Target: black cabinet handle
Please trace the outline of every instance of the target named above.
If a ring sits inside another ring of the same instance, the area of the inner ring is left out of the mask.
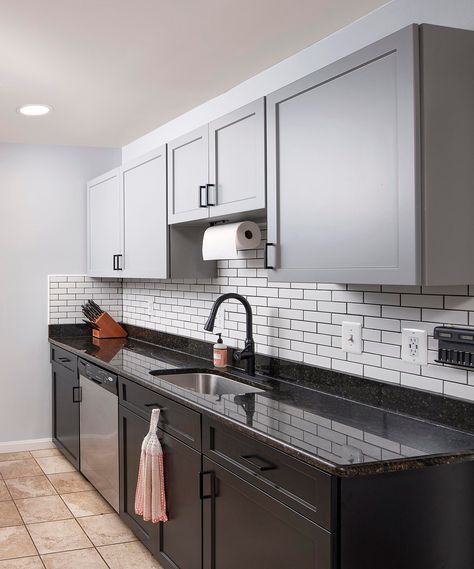
[[[199,188],[199,207],[204,208],[208,207],[207,198],[208,200],[207,186],[205,185],[200,185]],[[203,201],[203,189],[204,191],[204,204]]]
[[[263,459],[257,455],[241,455],[240,458],[246,462],[251,469],[258,472],[262,472],[276,469],[277,467]]]
[[[271,247],[276,247],[276,244],[268,242],[267,242],[264,247],[264,268],[267,269],[273,269],[276,267],[268,265],[268,247],[273,246]]]
[[[80,403],[82,400],[82,388],[80,387],[73,387],[73,402],[76,403]]]
[[[60,357],[59,356],[58,361],[65,363],[69,363],[72,361],[69,358],[65,357]]]
[[[215,206],[218,204],[216,203],[210,203],[209,196],[209,188],[216,188],[215,184],[206,184],[206,197],[207,205],[210,206]],[[214,202],[217,202],[217,189],[215,189],[214,198]]]
[[[117,254],[113,255],[113,270],[122,270],[122,268],[120,265],[120,259],[121,259],[123,255],[121,254]]]
[[[200,473],[199,482],[200,488],[199,486],[200,498],[201,500],[208,499],[214,499],[216,496],[216,481],[215,472],[211,471],[204,471]],[[208,494],[204,494],[204,481],[205,483],[204,477],[209,475],[210,479],[210,490]]]

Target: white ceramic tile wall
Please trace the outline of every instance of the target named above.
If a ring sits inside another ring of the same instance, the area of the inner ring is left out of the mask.
[[[49,324],[69,324],[82,323],[83,317],[81,307],[88,299],[92,299],[117,320],[122,320],[122,281],[117,279],[93,278],[81,275],[49,275]]]
[[[237,292],[247,297],[254,310],[254,333],[258,352],[358,375],[377,380],[403,385],[458,398],[474,401],[474,373],[434,363],[437,343],[432,336],[434,327],[439,324],[474,325],[474,287],[408,287],[298,283],[270,283],[263,265],[263,247],[255,251],[244,252],[239,259],[218,262],[218,277],[213,279],[123,280],[123,322],[205,340],[214,340],[214,336],[202,330],[213,302],[223,292]],[[120,304],[119,284],[115,281],[83,278],[94,287],[87,288],[77,281],[70,289],[65,282],[52,281],[51,285],[62,290],[52,302],[65,304],[51,306],[51,323],[82,320],[76,308],[95,286],[104,297],[97,297],[103,305],[109,297]],[[424,328],[428,331],[429,361],[427,366],[412,365],[401,360],[401,327]],[[245,317],[242,307],[237,302],[227,302],[224,338],[228,345],[236,346],[245,339]],[[361,355],[347,354],[339,347],[342,320],[361,322],[363,329],[364,351]],[[69,290],[73,296],[69,304],[68,298]]]

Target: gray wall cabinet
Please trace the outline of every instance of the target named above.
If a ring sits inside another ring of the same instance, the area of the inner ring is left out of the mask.
[[[460,284],[474,281],[474,263],[454,254],[460,240],[465,247],[474,240],[474,225],[465,218],[474,206],[472,187],[474,172],[472,131],[474,127],[473,44],[473,33],[432,26],[411,26],[267,96],[268,130],[268,234],[267,259],[270,280],[279,281],[396,284]],[[449,220],[449,235],[442,231],[443,220]],[[455,108],[455,121],[448,120]],[[457,223],[458,218],[466,221],[462,226]]]
[[[189,226],[169,228],[167,218],[167,159],[166,144],[158,149],[90,182],[88,186],[88,195],[89,275],[100,277],[139,278],[207,278],[216,275],[216,262],[202,261],[201,246],[204,228]]]
[[[208,210],[206,203],[208,176],[208,126],[206,125],[179,138],[168,144],[168,151],[169,155],[168,162],[169,177],[168,184],[168,223],[176,223],[194,221],[208,218]]]
[[[87,186],[87,201],[88,223],[87,233],[88,237],[88,274],[92,276],[110,277],[117,276],[117,262],[121,259],[117,256],[123,255],[122,219],[122,205],[120,197],[120,168],[117,168],[89,182]]]
[[[122,268],[122,277],[163,278],[168,277],[168,237],[167,214],[166,175],[166,146],[162,146],[155,152],[125,166],[121,171],[122,180],[121,187],[124,216],[124,260]]]
[[[247,212],[263,211],[265,207],[265,102],[262,98],[222,117],[213,122],[179,138],[169,144],[168,217],[170,224],[212,219],[224,216],[233,216]]]

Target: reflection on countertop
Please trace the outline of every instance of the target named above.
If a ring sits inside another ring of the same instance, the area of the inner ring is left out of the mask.
[[[172,397],[185,404],[224,422],[324,470],[341,475],[365,474],[414,468],[430,464],[440,464],[462,460],[474,459],[474,435],[426,421],[371,406],[288,382],[261,376],[250,378],[233,369],[230,376],[264,389],[264,392],[241,395],[205,395],[193,392],[166,381],[160,377],[160,373],[177,373],[184,370],[212,370],[212,363],[202,358],[130,338],[126,339],[93,341],[90,337],[62,337],[51,341],[119,374]],[[150,375],[150,371],[157,371],[158,375]]]

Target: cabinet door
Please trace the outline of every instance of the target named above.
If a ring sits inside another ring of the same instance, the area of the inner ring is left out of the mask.
[[[268,123],[268,240],[268,255],[271,280],[315,282],[417,284],[420,280],[418,140],[418,34],[416,26],[410,26],[280,90],[267,97]]]
[[[120,169],[116,169],[89,182],[87,187],[88,207],[88,274],[92,276],[120,276],[120,271],[123,253],[122,232],[122,208],[120,192]]]
[[[120,508],[122,518],[159,560],[165,569],[201,569],[201,504],[199,490],[199,477],[201,466],[201,455],[177,439],[158,429],[164,454],[165,482],[168,522],[157,524],[146,522],[134,513],[135,495],[142,442],[149,429],[149,422],[120,405],[119,409],[120,455],[120,475],[121,479]]]
[[[58,447],[76,468],[79,468],[80,455],[79,434],[79,382],[77,370],[73,371],[53,362],[52,367],[52,394],[53,424],[53,438]]]
[[[228,114],[210,123],[209,128],[209,181],[211,185],[210,194],[211,202],[210,217],[232,214],[265,208],[265,100],[262,98],[242,108]]]
[[[208,124],[179,138],[168,144],[168,220],[170,224],[208,218],[209,213],[207,205],[209,201],[207,196],[208,192]]]
[[[124,216],[124,250],[123,277],[158,278],[168,278],[168,235],[166,181],[166,145],[139,160],[125,166],[122,170],[122,193]]]
[[[159,537],[159,525],[144,521],[141,517],[135,514],[135,494],[137,485],[142,442],[149,429],[149,422],[119,405],[119,459],[120,481],[120,515],[124,521],[151,552],[156,554]]]
[[[332,555],[333,539],[331,534],[255,487],[204,457],[203,493],[203,569],[241,569],[245,567],[254,567],[260,569],[329,569],[334,567]]]

